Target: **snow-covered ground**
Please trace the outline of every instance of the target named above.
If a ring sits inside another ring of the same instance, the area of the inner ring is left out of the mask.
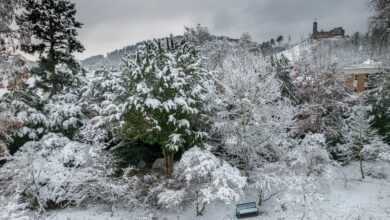
[[[287,220],[302,219],[325,220],[386,220],[390,219],[390,182],[388,178],[390,177],[390,163],[380,162],[365,164],[365,171],[371,174],[363,180],[360,179],[359,163],[353,163],[345,167],[337,169],[337,176],[328,183],[319,188],[319,199],[313,202],[312,198],[308,198],[298,206],[280,206],[281,202],[277,196],[266,202],[260,209],[262,213],[260,216],[252,219],[273,220]],[[194,208],[189,208],[174,212],[170,212],[159,210],[127,210],[121,209],[112,211],[111,208],[94,206],[87,208],[72,208],[61,210],[50,211],[46,216],[37,219],[54,220],[146,220],[150,219],[185,220],[197,219],[202,220],[224,220],[235,219],[234,214],[234,204],[227,205],[220,203],[215,203],[208,206],[204,215],[196,218]],[[252,192],[248,192],[248,195],[241,201],[250,201],[255,199]],[[292,194],[287,196],[294,197],[299,197],[303,195]]]

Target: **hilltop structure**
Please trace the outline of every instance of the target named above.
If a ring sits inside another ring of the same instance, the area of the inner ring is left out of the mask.
[[[317,39],[315,40],[322,39],[331,38],[341,36],[339,37],[344,37],[345,35],[345,31],[342,27],[338,27],[333,29],[329,31],[322,31],[324,30],[318,31],[318,23],[315,21],[313,24],[313,28],[312,39]]]

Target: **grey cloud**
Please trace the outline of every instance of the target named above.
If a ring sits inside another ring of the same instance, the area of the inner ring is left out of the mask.
[[[367,20],[370,14],[370,10],[367,4],[368,0],[242,0],[73,0],[77,4],[79,20],[85,24],[80,33],[81,40],[85,44],[87,51],[81,57],[105,53],[110,51],[144,39],[165,36],[171,33],[176,34],[182,33],[185,26],[190,26],[200,23],[209,27],[210,31],[215,34],[238,37],[244,32],[249,32],[255,40],[262,41],[281,34],[286,36],[291,35],[296,41],[310,33],[313,20],[318,19],[321,28],[327,29],[336,26],[344,26],[349,33],[367,30]]]

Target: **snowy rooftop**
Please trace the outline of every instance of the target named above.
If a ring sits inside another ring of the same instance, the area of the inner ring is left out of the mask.
[[[360,73],[373,74],[383,72],[390,72],[390,67],[386,66],[384,66],[382,62],[379,62],[369,59],[362,63],[349,66],[343,68],[343,73],[350,74],[354,73],[356,74]]]

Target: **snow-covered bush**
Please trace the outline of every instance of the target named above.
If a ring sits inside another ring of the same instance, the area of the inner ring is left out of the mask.
[[[168,188],[158,194],[158,205],[159,205],[165,208],[172,208],[194,202],[195,199],[197,203],[205,205],[214,201],[221,201],[227,203],[239,200],[247,183],[246,177],[241,176],[240,171],[212,154],[208,150],[203,150],[197,147],[194,147],[183,154],[182,158],[176,165],[174,173],[174,181],[172,184],[168,184]]]
[[[326,140],[323,134],[309,134],[302,140],[300,144],[291,150],[288,154],[285,159],[288,164],[288,166],[292,168],[296,173],[304,174],[308,176],[313,175],[318,175],[323,173],[327,167],[330,162],[329,154],[326,149]]]
[[[11,115],[1,111],[0,114],[0,163],[9,158],[10,154],[10,152],[7,145],[7,142],[10,141],[12,133],[22,124],[19,123],[10,116]]]
[[[129,192],[128,185],[115,183],[111,179],[106,178],[109,173],[108,159],[98,146],[93,146],[69,140],[65,136],[50,133],[44,136],[41,140],[28,142],[14,155],[12,160],[1,169],[0,175],[9,181],[7,186],[2,186],[2,193],[18,195],[22,201],[26,202],[30,208],[46,209],[76,205],[82,205],[86,202],[99,202],[111,204],[121,199],[128,202],[133,198]]]
[[[323,163],[317,167],[327,172],[309,172],[312,163],[308,157],[303,158],[305,153],[303,147],[297,147],[296,151],[302,151],[300,154],[292,152],[288,154],[294,154],[276,163],[268,163],[254,169],[249,172],[248,186],[253,197],[257,199],[259,205],[267,207],[267,210],[272,209],[277,212],[281,211],[282,215],[286,214],[286,220],[290,217],[288,213],[291,211],[305,213],[309,216],[314,216],[318,212],[317,205],[324,198],[319,189],[324,189],[328,187],[333,180],[335,174],[330,163]],[[320,155],[327,156],[326,150],[322,150],[323,153],[313,153],[317,150],[313,150],[312,155]],[[291,167],[291,157],[297,162]],[[314,159],[311,161],[318,161],[318,159]],[[299,160],[294,158],[300,157]],[[314,144],[319,141],[314,141]]]
[[[57,95],[51,98],[45,106],[44,105],[43,111],[47,116],[47,124],[46,124],[48,131],[55,132],[59,132],[71,138],[77,133],[79,128],[83,125],[83,119],[85,119],[82,109],[78,102],[79,98],[77,94],[68,93],[63,95]]]
[[[378,155],[378,158],[381,160],[388,162],[390,162],[390,153],[388,150],[387,152],[383,152]]]
[[[386,156],[385,155],[390,153],[390,146],[383,141],[380,137],[381,136],[375,136],[370,138],[370,143],[364,145],[364,146],[362,150],[362,155],[364,160],[375,160],[379,159],[382,160],[386,158]]]

